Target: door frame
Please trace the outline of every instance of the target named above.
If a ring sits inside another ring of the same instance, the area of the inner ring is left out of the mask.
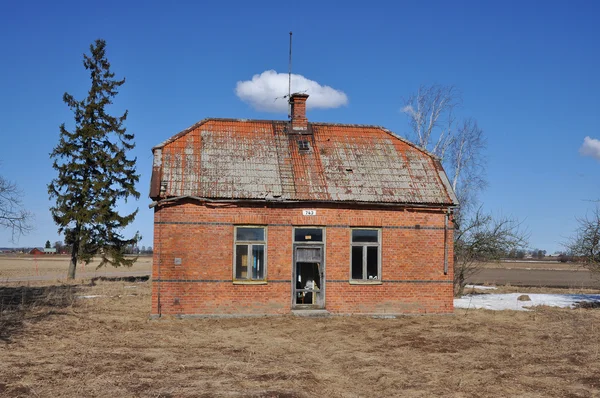
[[[294,226],[292,229],[292,260],[291,297],[291,309],[326,309],[326,253],[325,249],[326,245],[326,228],[321,226]],[[321,286],[320,288],[322,300],[322,305],[316,304],[296,304],[296,285],[297,281],[296,268],[296,248],[312,248],[319,247],[321,250]],[[322,230],[323,239],[319,242],[312,242],[308,241],[300,242],[295,242],[295,233],[296,229],[303,229],[305,228],[318,229]]]

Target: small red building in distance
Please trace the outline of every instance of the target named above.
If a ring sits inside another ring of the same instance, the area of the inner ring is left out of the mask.
[[[293,94],[291,98],[291,121],[223,119],[204,119],[153,148],[154,159],[150,195],[154,212],[154,241],[152,315],[210,316],[285,314],[298,310],[347,314],[385,315],[415,313],[451,313],[453,309],[453,231],[452,212],[457,200],[439,160],[431,154],[382,127],[308,122],[305,111],[308,94]]]

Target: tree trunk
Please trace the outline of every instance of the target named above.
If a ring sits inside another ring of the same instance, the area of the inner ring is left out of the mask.
[[[75,278],[76,270],[77,258],[73,251],[71,256],[71,260],[69,266],[67,279],[70,280],[76,279]]]
[[[71,260],[69,266],[67,280],[71,280],[75,279],[76,271],[76,267],[78,259],[79,243],[79,228],[76,228],[77,234],[77,235],[73,244],[71,252]]]
[[[455,286],[454,284],[455,297],[461,297],[463,294],[466,283],[464,274],[464,270],[461,266],[461,268],[459,268],[457,273],[455,276]],[[455,272],[457,271],[455,268]]]

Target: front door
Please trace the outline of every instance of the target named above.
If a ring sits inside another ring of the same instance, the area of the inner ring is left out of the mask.
[[[294,252],[294,294],[293,299],[295,308],[324,308],[324,274],[323,245],[295,245]]]

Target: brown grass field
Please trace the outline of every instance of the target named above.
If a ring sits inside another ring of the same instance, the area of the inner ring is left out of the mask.
[[[600,309],[558,309],[542,308],[529,312],[469,310],[456,310],[454,316],[410,316],[393,319],[375,319],[368,317],[299,318],[295,316],[224,319],[209,318],[190,320],[168,318],[149,320],[151,281],[130,280],[82,281],[74,284],[51,282],[0,283],[0,397],[384,397],[389,396],[412,397],[600,397]],[[84,295],[100,297],[77,298]]]
[[[0,283],[8,280],[11,278],[35,278],[39,277],[48,280],[62,280],[66,279],[68,269],[70,260],[70,256],[66,255],[46,255],[42,256],[22,255],[2,255],[0,258]],[[87,279],[103,276],[115,276],[122,273],[141,272],[146,271],[150,273],[152,265],[152,256],[140,256],[134,265],[130,268],[124,267],[117,267],[107,266],[97,269],[100,261],[96,259],[87,265],[83,264],[78,264],[76,271],[76,278]]]
[[[544,260],[546,261],[503,261],[483,263],[482,268],[492,268],[515,269],[532,269],[534,270],[539,269],[562,270],[585,270],[582,266],[574,263],[563,263],[556,261]]]

